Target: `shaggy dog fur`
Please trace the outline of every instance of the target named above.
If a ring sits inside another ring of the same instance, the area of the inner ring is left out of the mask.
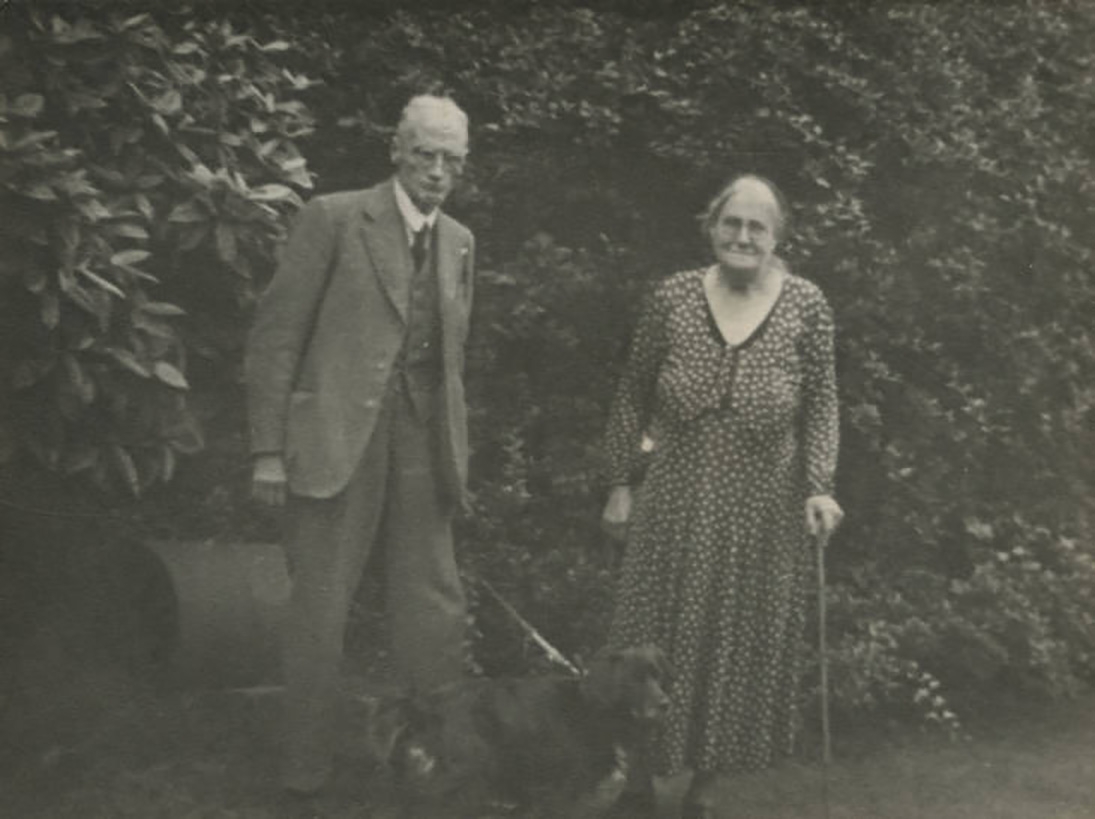
[[[604,815],[622,792],[629,759],[640,753],[649,732],[661,719],[667,705],[668,664],[659,649],[649,646],[603,653],[581,678],[554,675],[498,679],[477,678],[457,683],[422,696],[410,696],[378,702],[370,715],[370,746],[391,767],[397,789],[395,815],[409,819],[481,817],[487,804],[510,803],[525,811],[518,815],[574,819]]]

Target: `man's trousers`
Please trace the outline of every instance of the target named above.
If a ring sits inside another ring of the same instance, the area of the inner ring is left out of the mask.
[[[440,483],[433,426],[443,415],[434,398],[432,417],[422,418],[400,378],[394,377],[374,433],[348,486],[331,500],[290,496],[286,547],[293,587],[284,634],[285,720],[283,785],[302,792],[318,789],[332,772],[335,723],[344,635],[351,603],[374,544],[383,548],[387,608],[395,669],[401,684],[425,691],[462,675],[466,612],[465,600],[454,557],[451,524],[453,506]]]

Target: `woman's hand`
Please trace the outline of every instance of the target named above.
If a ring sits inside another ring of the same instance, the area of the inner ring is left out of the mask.
[[[827,537],[835,530],[840,523],[844,515],[843,510],[831,495],[816,495],[807,499],[805,506],[806,522],[807,528],[811,536],[816,537],[820,536]]]
[[[604,509],[601,522],[603,531],[616,541],[623,541],[626,537],[632,502],[631,487],[626,485],[620,485],[612,488]]]

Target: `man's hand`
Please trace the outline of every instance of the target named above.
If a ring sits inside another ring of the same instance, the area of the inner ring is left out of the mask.
[[[838,503],[829,495],[817,495],[809,498],[805,504],[806,524],[810,535],[816,537],[820,536],[827,537],[837,528],[843,518],[844,514]]]
[[[616,541],[623,541],[626,537],[631,510],[632,501],[631,488],[625,485],[613,486],[603,512],[601,524],[603,531]]]
[[[252,484],[252,497],[263,504],[273,507],[280,507],[284,505],[286,497],[287,476],[283,457],[279,454],[263,454],[255,457],[253,465]]]

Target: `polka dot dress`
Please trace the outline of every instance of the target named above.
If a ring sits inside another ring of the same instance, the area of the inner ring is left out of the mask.
[[[739,345],[725,343],[704,296],[703,269],[674,274],[655,288],[640,322],[610,417],[606,443],[612,484],[632,484],[636,492],[628,546],[621,571],[610,641],[615,647],[653,642],[666,651],[676,670],[669,716],[659,746],[659,769],[668,775],[686,767],[706,771],[740,771],[764,767],[790,750],[797,657],[813,563],[803,507],[810,494],[831,494],[838,442],[832,315],[822,293],[811,283],[787,272],[779,296],[762,324]],[[656,441],[652,457],[643,454],[644,433]],[[637,478],[647,457],[650,461],[640,487]]]

